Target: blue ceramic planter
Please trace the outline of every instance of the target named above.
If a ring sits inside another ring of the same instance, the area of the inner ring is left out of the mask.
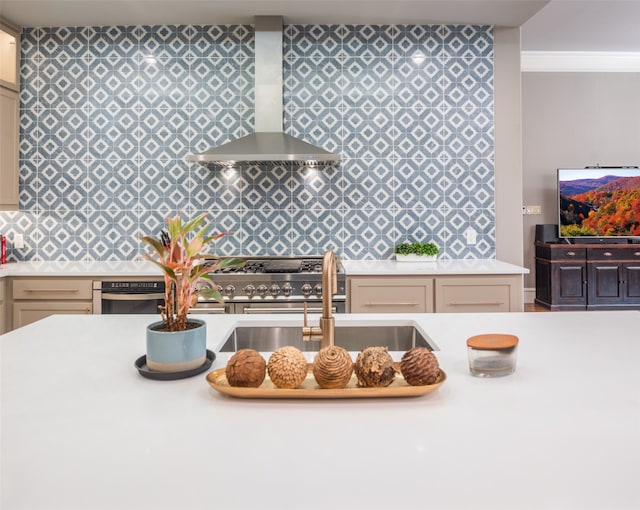
[[[146,335],[146,366],[151,370],[162,372],[177,372],[194,369],[202,365],[206,360],[206,325],[203,321],[196,319],[189,319],[189,322],[198,323],[198,327],[182,331],[170,332],[153,330],[163,324],[161,320],[147,326]]]

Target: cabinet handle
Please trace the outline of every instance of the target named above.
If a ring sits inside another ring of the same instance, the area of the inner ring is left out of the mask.
[[[636,256],[640,256],[640,251],[636,252],[634,252],[635,257]]]
[[[576,253],[572,251],[569,251],[565,254],[568,256],[575,256],[576,254]]]
[[[409,302],[368,302],[370,303],[365,303],[364,306],[374,307],[381,306],[420,306],[420,304],[419,303]]]
[[[478,305],[502,305],[505,303],[501,301],[450,301],[448,304],[452,306]]]
[[[607,257],[611,257],[612,255],[612,253],[610,252],[604,252],[603,255]]]
[[[34,293],[49,293],[53,292],[58,293],[74,293],[79,291],[79,289],[53,289],[55,288],[43,289],[34,288],[32,289],[28,288],[23,290],[25,291],[23,292]]]

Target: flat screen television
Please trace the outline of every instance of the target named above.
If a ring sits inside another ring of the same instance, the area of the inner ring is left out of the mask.
[[[640,237],[640,169],[631,167],[596,168],[572,169],[558,168],[559,234],[561,238],[626,238]]]

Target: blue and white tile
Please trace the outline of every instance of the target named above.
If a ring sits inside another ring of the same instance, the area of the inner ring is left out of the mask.
[[[377,237],[381,226],[370,222],[360,234],[375,240],[369,249],[344,222],[354,208],[388,210],[397,216],[409,211],[396,198],[414,194],[426,208],[440,210],[445,203],[473,215],[479,230],[493,229],[493,74],[492,29],[483,27],[400,26],[285,26],[285,130],[343,155],[343,163],[319,180],[297,170],[275,171],[266,181],[252,169],[239,169],[239,176],[215,175],[196,165],[182,166],[186,155],[253,131],[253,32],[249,26],[210,27],[204,26],[100,27],[25,29],[23,41],[23,90],[21,96],[24,112],[21,148],[22,174],[21,207],[47,214],[62,208],[93,213],[107,206],[134,215],[139,225],[160,211],[204,209],[219,214],[233,210],[237,215],[238,236],[226,246],[233,251],[248,249],[276,254],[311,249],[314,239],[293,223],[293,218],[310,210],[314,215],[331,214],[333,229],[317,222],[315,248],[333,246],[353,256],[381,257],[386,241]],[[89,230],[78,236],[69,234],[70,249],[62,257],[76,258],[83,246],[88,250],[85,257],[125,257],[131,252],[124,235],[102,243],[99,231]],[[260,238],[244,236],[243,215],[263,201],[288,222],[289,227],[277,229],[267,247]],[[37,233],[35,258],[57,249],[57,238]],[[451,241],[453,253],[491,253],[495,235],[479,236],[490,247],[464,251]],[[150,51],[158,56],[154,67],[143,60]],[[131,170],[125,177],[119,173],[131,163]],[[117,240],[123,248],[118,253],[113,243]],[[152,191],[155,178],[162,184]],[[455,235],[443,230],[446,240]],[[63,177],[59,169],[72,170]],[[98,178],[91,172],[100,169]]]

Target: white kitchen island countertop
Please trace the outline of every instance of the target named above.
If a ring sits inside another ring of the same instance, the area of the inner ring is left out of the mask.
[[[640,491],[637,486],[640,463],[640,344],[638,311],[487,314],[338,315],[337,324],[412,323],[425,331],[440,348],[436,353],[448,380],[435,392],[417,398],[333,400],[239,400],[220,395],[206,383],[205,374],[178,381],[152,381],[139,375],[133,361],[144,352],[144,327],[156,316],[54,316],[1,336],[1,506],[2,510],[201,509],[349,509],[524,510],[531,509],[628,510],[640,508]],[[465,339],[482,332],[507,332],[520,336],[516,373],[496,379],[475,379],[468,374]],[[301,316],[228,316],[207,316],[209,349],[216,349],[236,324],[302,324]],[[229,355],[219,355],[211,369],[223,367]]]

